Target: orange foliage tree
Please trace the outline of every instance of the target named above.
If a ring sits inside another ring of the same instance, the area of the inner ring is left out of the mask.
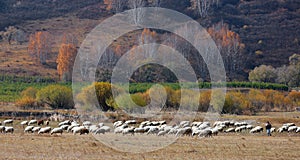
[[[72,44],[61,44],[59,51],[58,57],[57,60],[57,70],[61,80],[66,81],[71,81],[73,68],[74,63],[77,52],[77,48]]]
[[[242,53],[242,51],[245,47],[243,43],[242,44],[238,34],[232,31],[230,31],[228,25],[222,22],[221,22],[217,24],[209,28],[208,27],[208,32],[214,40],[223,58],[224,64],[226,70],[229,75],[233,73],[241,70],[244,63]]]
[[[37,59],[41,64],[45,64],[47,59],[47,55],[51,52],[51,45],[52,41],[51,40],[51,36],[49,32],[43,31],[39,31],[34,34],[31,34],[30,37],[28,47],[28,53],[33,57]]]

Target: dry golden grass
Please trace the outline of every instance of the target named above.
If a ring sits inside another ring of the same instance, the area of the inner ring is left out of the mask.
[[[140,145],[157,147],[157,141],[166,142],[170,139],[174,139],[174,136],[155,138],[157,136],[137,135],[133,136],[127,135],[116,135],[112,133],[101,135],[97,139],[91,135],[73,135],[69,133],[64,133],[61,135],[50,135],[24,134],[23,129],[19,124],[21,120],[17,120],[13,123],[16,130],[14,134],[0,134],[0,159],[84,159],[90,160],[93,159],[131,159],[135,160],[144,159],[165,159],[169,160],[194,159],[226,159],[230,160],[251,159],[273,159],[280,159],[284,160],[289,159],[299,159],[300,153],[298,150],[300,146],[300,133],[274,133],[272,137],[267,137],[265,133],[255,134],[249,134],[248,132],[240,133],[232,133],[228,134],[222,133],[211,138],[203,138],[181,137],[170,145],[161,149],[145,153],[131,153],[114,150],[110,146],[104,145],[104,139],[108,139],[115,144],[119,144],[124,146],[128,145],[126,141],[121,142],[120,138],[127,139],[134,144],[140,143]],[[237,120],[257,120],[255,121],[271,119],[278,127],[281,120],[291,122],[295,122],[299,127],[300,123],[294,119],[288,117],[294,117],[298,113],[294,112],[292,113],[267,113],[256,116],[240,116],[224,115],[220,118],[228,119],[231,118]],[[57,126],[57,122],[51,122],[51,127]],[[139,146],[130,146],[134,149],[138,149]],[[285,118],[279,115],[284,114]]]
[[[72,135],[66,134],[56,136],[40,135],[9,134],[7,135],[0,135],[0,159],[85,159],[89,160],[94,159],[162,159],[223,159],[283,159],[299,159],[300,153],[298,150],[300,146],[300,137],[284,136],[267,137],[262,135],[222,135],[211,138],[201,139],[186,137],[181,138],[169,146],[160,150],[147,153],[136,154],[116,151],[102,144],[90,135]],[[108,138],[112,138],[108,135],[102,135]]]

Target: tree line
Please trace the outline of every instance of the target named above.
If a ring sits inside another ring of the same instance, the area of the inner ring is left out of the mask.
[[[192,111],[206,112],[210,106],[214,110],[226,114],[256,114],[257,112],[274,111],[293,111],[296,107],[300,105],[300,92],[294,91],[286,92],[271,90],[249,89],[248,91],[232,90],[226,92],[224,105],[220,106],[220,98],[221,90],[215,89],[214,99],[212,99],[212,90],[210,89],[200,90],[200,94],[193,89],[185,89],[181,91],[180,89],[173,89],[169,86],[164,86],[162,90],[150,88],[143,92],[138,92],[130,94],[131,99],[136,104],[132,104],[126,97],[127,94],[123,88],[119,86],[112,85],[106,82],[96,82],[81,89],[76,96],[76,103],[80,104],[85,111],[93,111],[94,107],[95,107],[103,111],[134,110],[136,105],[140,106],[139,109],[145,109],[143,107],[148,105],[149,109],[158,109],[166,111],[178,109],[181,104],[182,109]],[[20,107],[24,109],[40,108],[61,109],[67,109],[74,108],[74,104],[71,87],[60,85],[49,85],[41,89],[37,89],[32,87],[28,88],[21,93],[22,97],[15,103]],[[113,97],[112,90],[113,89],[119,93],[117,97]],[[119,103],[115,103],[117,99]]]

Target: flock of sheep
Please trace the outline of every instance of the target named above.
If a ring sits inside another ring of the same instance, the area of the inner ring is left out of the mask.
[[[79,123],[73,120],[66,120],[61,122],[55,127],[50,127],[48,120],[44,126],[44,121],[31,120],[29,121],[22,121],[20,124],[24,130],[24,133],[51,134],[49,135],[58,134],[62,134],[65,132],[74,134],[103,134],[107,133],[112,132],[116,134],[128,135],[143,134],[148,135],[150,134],[159,136],[172,135],[179,137],[185,135],[203,137],[210,137],[217,134],[221,132],[225,133],[238,132],[243,132],[256,133],[263,132],[265,126],[254,126],[246,122],[226,121],[217,121],[212,124],[209,122],[196,122],[182,121],[176,125],[169,125],[164,121],[144,121],[139,124],[136,120],[118,121],[116,122],[110,127],[103,124],[105,123],[93,124],[89,121],[84,121],[83,123]],[[13,124],[13,119],[7,119],[0,123],[0,133],[14,133],[14,126],[7,126]],[[277,129],[278,133],[287,132],[293,132],[297,133],[300,132],[300,127],[298,127],[293,123],[286,123]],[[273,126],[270,132],[275,132],[276,130]]]

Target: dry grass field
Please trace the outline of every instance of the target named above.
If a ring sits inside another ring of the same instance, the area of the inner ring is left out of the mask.
[[[299,149],[300,147],[300,133],[274,133],[271,137],[267,137],[265,133],[251,134],[247,132],[241,133],[228,133],[230,134],[221,133],[217,136],[209,138],[182,137],[173,142],[175,136],[170,136],[160,137],[148,135],[137,135],[133,136],[129,135],[118,135],[110,133],[96,137],[89,135],[75,135],[68,133],[64,133],[61,135],[48,135],[50,134],[40,135],[27,133],[23,133],[23,129],[19,125],[20,121],[16,119],[14,126],[16,129],[14,134],[0,134],[0,159],[65,159],[83,159],[81,160],[103,159],[107,160],[114,159],[118,160],[121,159],[135,160],[146,159],[165,159],[169,160],[194,159],[238,160],[245,159],[256,160],[261,159],[266,160],[283,159],[281,160],[299,159],[300,155]],[[278,128],[282,122],[294,122],[299,126],[298,112],[291,113],[267,113],[255,116],[240,116],[224,115],[223,118],[242,120],[256,120],[260,126],[266,119],[271,119],[275,127]],[[143,152],[143,147],[150,147],[159,148],[166,143],[172,143],[160,149],[148,152]],[[52,122],[50,126],[54,127],[58,125]],[[113,149],[116,145],[120,146],[117,150]],[[128,150],[131,152],[124,152],[120,150]],[[141,153],[130,153],[138,151]]]
[[[290,159],[299,159],[300,153],[298,150],[300,146],[300,136],[288,136],[290,135],[268,137],[261,135],[223,135],[202,139],[186,137],[181,138],[169,146],[160,150],[146,153],[141,153],[137,154],[122,152],[112,149],[96,140],[93,136],[89,135],[71,135],[63,134],[62,136],[36,135],[13,134],[4,135],[0,134],[0,159],[84,159],[88,160],[95,159],[137,159],[135,160],[143,159],[179,159],[226,159],[230,160],[239,159],[265,159],[281,159],[285,160]],[[102,135],[110,138],[114,135]]]

